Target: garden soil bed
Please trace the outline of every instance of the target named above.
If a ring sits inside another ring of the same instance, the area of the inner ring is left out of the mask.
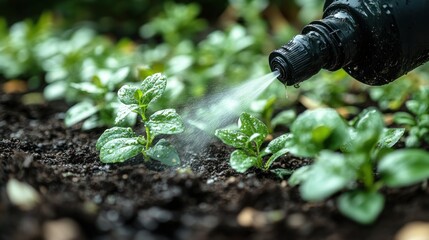
[[[215,142],[203,151],[193,151],[185,146],[180,148],[184,168],[180,170],[164,169],[160,166],[145,164],[138,159],[122,164],[108,165],[100,163],[94,145],[102,129],[86,132],[80,131],[78,127],[66,128],[63,123],[65,104],[57,102],[35,105],[21,105],[19,95],[0,94],[0,239],[56,239],[69,235],[77,239],[268,239],[393,239],[398,230],[407,223],[417,221],[429,221],[429,186],[425,184],[397,190],[383,190],[387,198],[386,207],[376,222],[369,226],[363,226],[350,221],[339,213],[333,200],[320,203],[307,203],[300,199],[297,189],[288,186],[287,181],[276,178],[273,174],[251,171],[245,174],[237,174],[228,167],[228,160],[231,149]],[[42,201],[34,208],[25,210],[13,205],[8,198],[6,191],[6,183],[13,178],[29,184],[39,193]],[[288,168],[295,168],[309,163],[304,159],[297,159],[284,156],[278,164]]]

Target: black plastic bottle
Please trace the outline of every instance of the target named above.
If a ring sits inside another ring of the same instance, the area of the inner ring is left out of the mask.
[[[325,3],[323,19],[311,23],[304,28],[301,34],[296,36],[288,43],[270,54],[269,61],[272,71],[278,70],[280,74],[279,80],[288,85],[293,85],[305,80],[317,73],[321,68],[333,71],[342,68],[357,80],[370,85],[382,85],[391,82],[429,60],[429,0],[327,0]]]

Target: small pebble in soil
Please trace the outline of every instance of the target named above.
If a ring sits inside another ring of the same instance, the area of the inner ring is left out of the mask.
[[[232,184],[236,182],[236,177],[232,176],[233,177],[229,177],[226,182],[228,184]]]
[[[407,224],[399,230],[395,237],[395,240],[429,240],[429,222],[412,222]]]
[[[284,212],[280,210],[268,211],[260,211],[250,207],[246,207],[238,214],[237,219],[238,224],[243,227],[247,227],[262,228],[268,225],[279,221],[285,218],[284,213]]]
[[[287,223],[289,227],[297,229],[303,226],[306,220],[304,215],[303,214],[295,213],[290,215],[289,215],[287,219]]]
[[[215,179],[211,178],[209,179],[205,182],[209,185],[214,183],[215,181]]]
[[[64,219],[60,219],[52,221],[48,221],[43,224],[43,233],[44,239],[49,240],[64,240],[83,239],[79,225],[74,221],[72,219],[66,218],[62,218]]]

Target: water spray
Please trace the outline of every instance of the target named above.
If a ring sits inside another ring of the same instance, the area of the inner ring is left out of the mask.
[[[419,0],[326,0],[324,8],[323,19],[311,23],[304,28],[301,34],[296,36],[287,44],[271,53],[269,57],[269,63],[272,70],[280,73],[278,79],[286,85],[294,85],[309,78],[323,69],[334,71],[341,68],[358,80],[369,85],[382,85],[391,82],[429,60],[429,29],[427,24],[429,9],[429,1]]]
[[[235,122],[241,112],[248,108],[250,103],[261,95],[260,94],[280,75],[275,71],[264,76],[246,81],[241,84],[230,89],[215,93],[188,105],[181,114],[185,120],[185,122],[189,125],[181,136],[180,141],[185,142],[194,149],[201,149],[206,147],[213,139],[214,132],[215,130],[226,126]]]

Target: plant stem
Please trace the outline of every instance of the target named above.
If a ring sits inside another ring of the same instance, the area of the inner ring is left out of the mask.
[[[146,134],[146,145],[145,147],[147,151],[152,144],[153,139],[152,138],[149,127],[145,126]]]
[[[258,145],[256,148],[256,150],[257,164],[257,168],[262,169],[263,169],[263,165],[262,158],[260,155],[260,150]]]
[[[372,189],[374,186],[374,179],[372,165],[370,161],[367,161],[363,164],[362,169],[362,179],[364,184],[367,189]]]

